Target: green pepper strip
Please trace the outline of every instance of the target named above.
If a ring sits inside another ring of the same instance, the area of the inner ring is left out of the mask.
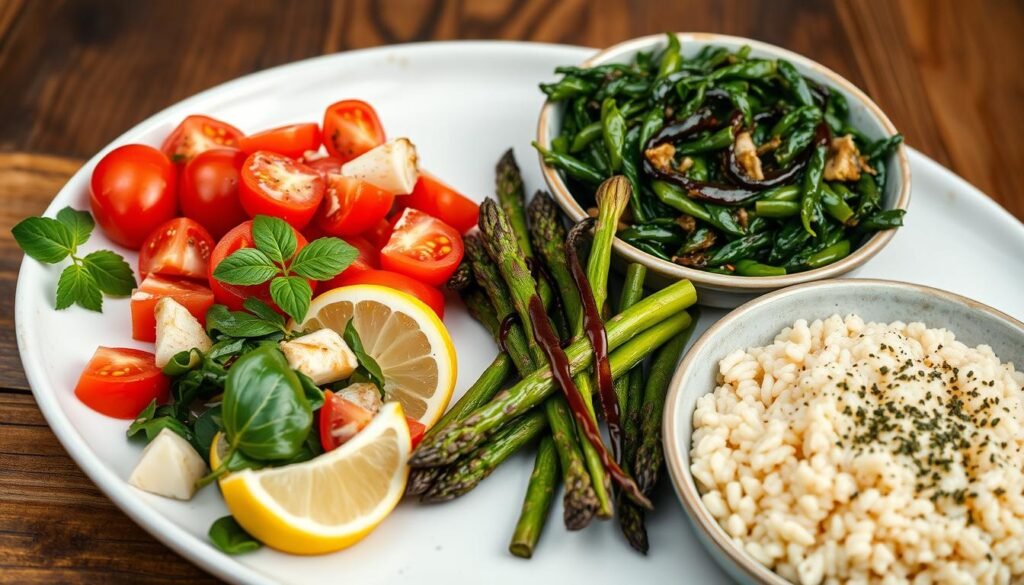
[[[595,185],[599,184],[604,180],[604,176],[594,168],[569,155],[547,150],[534,141],[532,144],[543,156],[546,163],[556,167],[564,171],[570,176],[581,181]]]
[[[667,33],[668,43],[662,56],[657,76],[657,80],[663,78],[681,69],[683,60],[681,53],[681,45],[677,36],[672,33]]]
[[[775,200],[760,200],[755,202],[755,211],[759,217],[776,218],[785,218],[794,216],[800,214],[800,203],[795,201]]]
[[[815,253],[808,257],[806,264],[809,268],[816,268],[833,263],[847,256],[850,252],[850,240],[841,240],[835,244]]]
[[[674,185],[661,181],[653,181],[651,186],[659,200],[663,203],[695,218],[710,224],[719,229],[734,236],[742,236],[744,232],[741,226],[733,222],[722,221],[721,214],[712,214],[707,207],[691,199],[680,189]]]
[[[822,178],[827,150],[827,146],[821,145],[816,147],[806,168],[803,183],[800,212],[801,222],[805,230],[812,236],[817,236],[811,225],[816,218],[821,197],[821,191]]]
[[[676,149],[677,153],[685,155],[716,151],[729,147],[733,143],[734,137],[733,129],[730,125],[701,138],[681,144]]]
[[[601,112],[602,132],[605,146],[609,156],[610,168],[613,173],[617,173],[622,168],[623,154],[626,138],[627,126],[626,121],[619,110],[614,99],[608,98],[603,101]]]
[[[807,83],[805,79],[789,61],[779,59],[778,64],[778,72],[786,82],[794,96],[801,105],[806,106],[814,106],[814,101]]]
[[[828,214],[844,225],[851,225],[855,223],[854,216],[854,212],[841,196],[836,193],[827,183],[821,182],[821,197],[823,206]]]
[[[771,265],[760,263],[750,259],[742,259],[735,262],[736,274],[743,276],[755,277],[778,276],[785,275],[787,272],[784,267]]]

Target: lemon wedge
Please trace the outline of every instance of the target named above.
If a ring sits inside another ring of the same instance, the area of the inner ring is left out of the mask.
[[[330,328],[341,334],[351,319],[367,353],[377,361],[384,375],[386,399],[400,402],[406,415],[429,427],[441,417],[451,398],[456,382],[457,370],[456,353],[450,337],[443,323],[427,305],[405,293],[379,285],[355,285],[332,289],[312,300],[304,322],[292,326],[296,329],[307,330]]]
[[[259,470],[243,470],[226,475],[219,483],[226,505],[238,523],[253,536],[268,546],[288,553],[308,555],[337,551],[360,541],[389,514],[401,499],[409,472],[407,461],[410,449],[410,438],[402,407],[395,401],[386,404],[372,422],[351,440],[340,447],[306,462]]]

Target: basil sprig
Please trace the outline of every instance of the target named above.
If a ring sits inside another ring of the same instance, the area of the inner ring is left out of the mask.
[[[219,549],[227,554],[234,555],[253,551],[260,548],[261,544],[245,531],[232,516],[228,515],[220,518],[214,522],[209,530],[208,535],[212,543]]]
[[[357,258],[359,252],[339,238],[327,237],[316,239],[297,252],[298,245],[294,230],[283,219],[267,216],[256,216],[253,221],[252,231],[255,248],[241,248],[220,262],[214,271],[213,277],[226,284],[239,285],[257,285],[269,282],[270,295],[275,304],[296,321],[302,322],[313,296],[308,280],[319,281],[328,280],[339,274]]]
[[[56,219],[44,217],[29,217],[12,227],[13,238],[27,255],[40,262],[48,264],[56,264],[70,257],[72,263],[63,270],[58,280],[55,308],[61,310],[76,304],[86,309],[102,312],[102,295],[123,296],[130,294],[136,283],[131,267],[120,255],[108,250],[98,250],[83,256],[78,256],[78,247],[87,242],[94,227],[93,217],[87,212],[66,207],[57,213]]]

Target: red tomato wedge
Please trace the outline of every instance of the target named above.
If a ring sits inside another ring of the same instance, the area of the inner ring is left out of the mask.
[[[130,144],[115,149],[104,156],[95,167],[90,180],[90,201],[93,214],[97,222],[106,235],[117,244],[133,249],[138,249],[153,230],[176,215],[177,201],[177,170],[167,157],[157,149],[145,145]]]
[[[169,396],[169,380],[155,364],[155,357],[152,353],[128,348],[109,348],[100,346],[96,351],[83,372],[75,389],[76,396],[89,408],[109,416],[124,419],[134,419],[154,398],[159,402],[166,402]]]
[[[183,215],[199,222],[216,238],[223,236],[230,229],[248,218],[239,200],[240,171],[247,156],[239,150],[230,148],[216,148],[199,154],[186,164],[181,173],[180,206]]]
[[[388,214],[394,200],[394,195],[362,180],[333,173],[327,176],[327,189],[322,203],[316,215],[316,222],[322,231],[330,235],[345,237],[361,234],[374,226]]]
[[[242,206],[250,216],[267,215],[281,218],[297,229],[301,229],[310,222],[323,197],[325,181],[317,171],[290,158],[267,151],[257,151],[249,156],[243,164],[241,173],[240,198]]]
[[[321,290],[329,290],[343,285],[339,283],[352,278],[361,273],[378,269],[379,267],[379,250],[363,237],[356,236],[347,238],[346,242],[354,247],[358,250],[359,254],[352,264],[347,267],[343,272],[321,285]]]
[[[169,297],[185,307],[201,323],[205,323],[205,315],[214,302],[214,295],[210,288],[198,283],[182,279],[173,279],[151,274],[142,281],[139,287],[133,291],[131,298],[131,308],[133,339],[150,342],[155,341],[155,319],[154,312],[156,303],[162,298]]]
[[[308,166],[318,171],[324,179],[326,181],[329,174],[333,173],[337,174],[341,172],[341,168],[344,163],[339,159],[332,156],[324,156],[302,161]]]
[[[255,297],[276,309],[269,292],[269,283],[251,286],[234,285],[223,283],[214,278],[213,274],[218,264],[235,251],[242,248],[254,247],[252,232],[252,221],[246,221],[229,231],[215,246],[211,255],[209,269],[209,283],[217,302],[225,305],[234,310],[243,310],[244,300],[249,297]],[[293,228],[297,242],[297,251],[306,246],[308,242],[304,236]],[[310,281],[310,286],[315,291],[318,284],[314,281]]]
[[[161,147],[162,151],[174,162],[186,163],[202,152],[215,148],[232,147],[238,148],[239,141],[244,135],[241,131],[231,125],[216,119],[201,115],[192,115],[185,118],[172,132],[165,140]]]
[[[420,210],[441,220],[453,227],[461,233],[465,233],[477,225],[479,210],[479,205],[430,174],[421,172],[413,192],[406,197],[399,198],[398,202],[403,208],[408,207]]]
[[[353,437],[370,423],[374,416],[371,412],[356,404],[338,396],[328,390],[324,392],[324,404],[319,413],[319,431],[321,443],[324,451],[330,451],[340,446]],[[412,448],[416,447],[422,439],[427,428],[417,420],[405,417],[409,428]]]
[[[332,288],[342,286],[361,284],[372,284],[384,286],[407,293],[425,303],[443,320],[445,304],[444,295],[436,288],[410,277],[398,273],[385,270],[365,270],[349,276],[337,277],[329,282]]]
[[[409,430],[412,448],[415,449],[422,440],[426,431],[426,426],[414,419],[405,416]]]
[[[464,250],[460,234],[448,224],[417,209],[406,208],[395,225],[388,243],[381,249],[381,265],[384,269],[404,274],[430,285],[439,285],[445,282],[455,270],[462,259]]]
[[[196,221],[183,217],[170,220],[154,230],[146,240],[140,250],[139,261],[139,271],[144,279],[149,273],[205,280],[207,278],[210,255],[214,246],[214,240],[208,231]]]
[[[385,142],[385,134],[375,110],[368,103],[358,100],[343,100],[328,107],[325,111],[323,125],[323,142],[329,154],[340,159],[344,163],[355,158]]]
[[[321,142],[321,134],[319,126],[315,123],[304,123],[279,127],[243,137],[239,140],[239,148],[248,155],[260,150],[268,151],[297,159],[309,151],[315,151],[319,149]]]
[[[394,225],[400,217],[400,213],[396,213],[391,219],[385,218],[379,221],[362,235],[374,246],[379,250],[385,246],[391,235]]]

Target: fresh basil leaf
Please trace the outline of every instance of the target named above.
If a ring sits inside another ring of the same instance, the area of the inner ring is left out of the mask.
[[[69,227],[55,219],[42,217],[29,217],[15,225],[12,229],[12,234],[21,249],[29,256],[43,263],[55,263],[64,259],[74,252],[76,248],[76,236]]]
[[[293,228],[286,222],[280,218],[262,215],[257,215],[253,220],[252,231],[255,247],[264,253],[273,261],[281,264],[294,257],[297,246],[297,242]]]
[[[297,322],[303,321],[312,298],[312,290],[308,282],[303,278],[295,276],[280,276],[273,279],[270,284],[270,294],[274,303]]]
[[[330,279],[344,271],[358,256],[358,250],[340,239],[331,237],[324,237],[312,241],[298,253],[294,261],[289,268],[291,272],[309,279],[321,281]]]
[[[211,541],[215,546],[226,554],[235,555],[255,551],[263,545],[244,530],[232,516],[228,515],[217,520],[211,525],[208,535]]]
[[[248,297],[243,303],[243,307],[250,312],[264,320],[278,324],[283,328],[285,324],[285,319],[265,302],[256,297]]]
[[[299,379],[306,397],[313,411],[319,410],[324,405],[324,394],[322,390],[310,377],[295,369],[295,372]]]
[[[283,332],[283,323],[270,322],[258,316],[239,311],[230,311],[225,305],[212,305],[206,315],[206,330],[212,334],[217,331],[230,337],[243,338],[260,337],[278,332]]]
[[[206,354],[207,359],[222,363],[228,359],[236,355],[244,352],[249,342],[247,338],[237,338],[227,337],[214,344]]]
[[[82,259],[83,264],[95,280],[100,290],[104,293],[111,295],[124,296],[129,295],[136,286],[136,282],[130,265],[119,255],[111,251],[99,250],[89,254]]]
[[[58,221],[68,227],[73,235],[76,245],[84,244],[89,238],[94,227],[94,220],[89,212],[76,210],[69,206],[64,208],[57,213],[56,217]]]
[[[221,416],[230,450],[260,461],[278,461],[293,457],[300,449],[312,426],[313,414],[301,383],[279,349],[270,345],[263,345],[237,359],[228,372],[224,390]]]
[[[353,320],[350,319],[343,333],[343,338],[356,357],[360,367],[365,370],[371,381],[376,385],[383,395],[385,380],[382,370],[376,360],[366,352],[357,330],[355,329]]]
[[[272,278],[279,273],[279,269],[265,253],[255,248],[241,248],[230,255],[218,264],[214,272],[214,277],[224,283],[236,285],[256,285],[261,284]]]
[[[154,399],[136,418],[130,425],[126,432],[126,436],[130,438],[144,432],[147,442],[152,441],[162,430],[166,428],[191,442],[193,438],[192,433],[184,423],[170,415],[167,408],[163,407],[158,408]]]
[[[162,371],[166,376],[176,377],[194,369],[202,363],[203,356],[201,351],[196,348],[176,353],[162,369]]]
[[[73,264],[66,267],[62,272],[58,281],[56,293],[56,309],[61,310],[69,307],[73,304],[77,304],[85,309],[102,312],[102,298],[100,288],[91,274],[83,265]]]
[[[194,448],[208,461],[209,453],[213,440],[217,433],[223,430],[221,419],[221,405],[217,404],[208,408],[197,417],[193,426]]]

